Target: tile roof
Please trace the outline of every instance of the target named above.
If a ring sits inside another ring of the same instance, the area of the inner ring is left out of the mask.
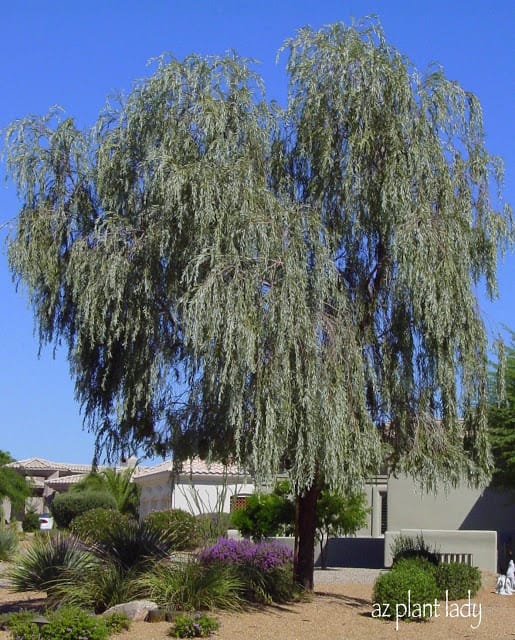
[[[220,476],[226,475],[231,476],[238,476],[245,475],[245,472],[235,465],[225,465],[219,462],[211,462],[209,463],[198,458],[193,458],[182,463],[181,475],[197,475]],[[160,473],[173,471],[173,460],[170,459],[153,466],[145,467],[138,467],[134,474],[134,479],[144,477]]]
[[[54,478],[50,478],[46,480],[44,484],[52,488],[55,488],[59,486],[67,486],[81,482],[88,474],[75,474],[71,475]]]
[[[9,463],[5,466],[17,469],[23,469],[28,472],[33,471],[50,471],[55,470],[62,471],[66,470],[81,473],[86,473],[90,472],[92,467],[91,464],[60,463],[37,457],[34,457]]]

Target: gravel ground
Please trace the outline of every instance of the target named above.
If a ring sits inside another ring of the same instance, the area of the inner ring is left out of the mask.
[[[439,615],[424,623],[406,623],[401,621],[397,629],[395,621],[372,617],[372,585],[380,571],[369,569],[332,568],[315,571],[315,593],[308,600],[297,603],[264,607],[255,607],[240,613],[216,612],[220,627],[213,640],[441,640],[458,639],[469,640],[515,640],[515,596],[505,597],[495,594],[495,574],[483,574],[483,588],[472,599],[476,606],[481,605],[482,615],[480,620],[467,615],[467,601],[459,602],[463,614],[456,617],[447,614],[443,602]],[[157,623],[135,622],[129,631],[113,636],[111,640],[169,640],[170,623]],[[15,594],[0,586],[0,612],[20,608],[44,608],[44,594],[35,592]],[[0,640],[10,640],[9,634],[0,630]],[[0,576],[6,565],[0,563]]]

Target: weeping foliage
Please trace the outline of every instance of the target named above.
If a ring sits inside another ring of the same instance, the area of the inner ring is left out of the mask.
[[[298,493],[320,476],[338,491],[358,485],[383,462],[414,474],[431,487],[439,476],[455,483],[463,473],[478,481],[490,470],[486,431],[486,338],[473,290],[482,277],[494,296],[497,252],[511,239],[511,217],[491,188],[501,184],[501,163],[486,153],[479,101],[436,69],[423,76],[385,41],[379,25],[369,22],[351,29],[339,24],[315,32],[305,28],[284,45],[290,84],[287,110],[267,102],[250,62],[232,54],[219,58],[160,59],[154,75],[136,85],[126,99],[109,103],[90,132],[78,132],[71,119],[30,117],[13,123],[7,131],[7,165],[23,200],[16,230],[9,243],[9,261],[16,280],[27,287],[43,343],[65,341],[87,423],[109,455],[141,447],[150,453],[198,454],[226,460],[236,455],[262,481],[286,467]]]
[[[489,437],[492,448],[494,463],[494,470],[492,481],[495,486],[514,489],[515,485],[515,333],[510,331],[511,344],[498,355],[502,367],[498,367],[498,371],[490,370],[489,383],[489,408],[488,412],[489,432]]]

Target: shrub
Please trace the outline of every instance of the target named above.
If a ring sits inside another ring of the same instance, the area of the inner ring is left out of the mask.
[[[113,626],[108,619],[91,616],[86,612],[75,607],[68,607],[64,606],[53,612],[47,613],[48,623],[39,632],[34,620],[34,615],[29,612],[20,612],[9,616],[6,625],[12,637],[18,640],[64,640],[76,640],[80,639],[95,640],[106,640],[112,632],[116,630],[121,624],[121,620],[116,620]]]
[[[68,528],[72,520],[81,514],[89,510],[100,507],[116,510],[117,506],[115,498],[108,493],[95,491],[87,491],[83,492],[73,492],[56,495],[51,506],[51,512],[59,528]]]
[[[108,615],[103,616],[103,619],[110,633],[119,633],[126,630],[129,630],[130,626],[130,620],[127,615],[119,612],[115,612]]]
[[[422,535],[419,535],[415,538],[401,534],[394,539],[391,548],[391,550],[394,566],[399,560],[413,558],[424,558],[434,565],[438,565],[439,559],[436,551],[427,545]]]
[[[240,609],[242,602],[241,594],[243,588],[242,583],[233,567],[229,565],[212,564],[207,566],[194,560],[186,562],[179,562],[171,564],[158,564],[150,571],[142,576],[139,582],[143,594],[163,608],[170,608],[176,610],[192,610],[221,608],[226,609]]]
[[[379,576],[374,585],[373,594],[373,603],[381,605],[381,611],[387,603],[390,617],[396,615],[397,619],[406,618],[421,620],[430,617],[431,609],[425,605],[432,604],[439,598],[439,592],[435,576],[435,570],[427,560],[416,559],[400,559],[389,572]],[[408,592],[411,605],[408,611]]]
[[[39,515],[33,510],[28,510],[25,514],[22,523],[22,528],[24,532],[34,532],[40,529]]]
[[[90,544],[101,543],[106,542],[109,538],[111,530],[115,527],[128,527],[130,518],[120,512],[102,507],[98,507],[87,511],[75,517],[70,524],[70,529],[73,534],[81,540]]]
[[[90,569],[96,565],[96,560],[75,537],[59,533],[35,539],[32,544],[21,558],[19,563],[9,574],[14,591],[39,590],[50,592],[60,578],[71,572],[84,575]]]
[[[441,599],[446,598],[446,590],[448,593],[448,600],[454,600],[462,599],[468,597],[470,590],[470,595],[473,596],[477,593],[481,586],[481,574],[479,569],[465,564],[457,563],[451,563],[447,564],[440,564],[436,570],[436,579],[440,594]]]
[[[232,523],[244,536],[249,537],[256,541],[282,533],[287,533],[294,520],[294,507],[292,502],[285,496],[273,493],[269,494],[253,494],[248,496],[245,506],[234,511],[231,518]]]
[[[9,528],[0,528],[0,560],[11,560],[18,546],[18,537],[16,534],[16,532]]]
[[[284,602],[292,599],[294,595],[294,586],[292,574],[292,551],[287,547],[276,542],[254,543],[247,540],[232,540],[221,537],[216,544],[202,551],[199,555],[200,562],[208,566],[213,564],[230,565],[235,569],[244,586],[244,598],[252,602]]]
[[[184,638],[207,637],[213,633],[219,628],[219,624],[215,617],[200,613],[193,614],[184,614],[177,617],[173,626],[169,633],[170,636],[178,638]]]
[[[180,509],[171,509],[173,510],[151,512],[145,517],[143,522],[150,528],[154,530],[166,540],[170,548],[178,551],[195,549],[199,544],[199,532],[196,519],[192,514]]]

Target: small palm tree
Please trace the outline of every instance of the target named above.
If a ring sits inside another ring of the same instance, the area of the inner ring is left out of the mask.
[[[92,472],[74,487],[73,491],[97,490],[106,492],[110,494],[115,498],[118,509],[121,513],[137,517],[139,502],[139,487],[131,480],[135,468],[127,468],[120,471],[112,468],[108,468],[99,472]]]

